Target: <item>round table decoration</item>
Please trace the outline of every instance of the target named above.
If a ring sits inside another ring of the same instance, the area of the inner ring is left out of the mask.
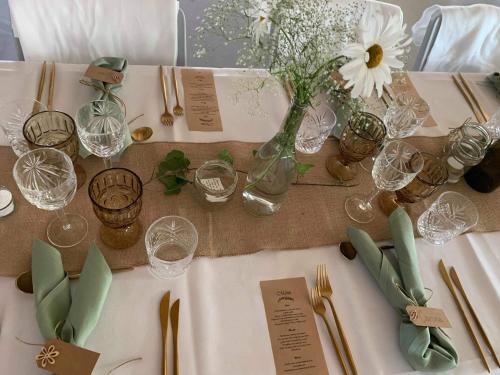
[[[25,122],[23,126],[23,135],[30,149],[47,148],[47,147],[54,148],[63,152],[69,156],[73,163],[75,172],[77,177],[77,188],[79,188],[86,182],[86,172],[77,162],[79,154],[79,143],[75,123],[72,117],[64,112],[56,111],[44,111],[31,115]]]
[[[111,168],[102,171],[93,177],[89,184],[88,193],[93,205],[93,210],[97,217],[102,223],[100,230],[100,237],[104,244],[115,249],[124,249],[133,245],[140,239],[142,231],[142,227],[138,219],[142,206],[143,185],[141,180],[133,171],[123,168]]]

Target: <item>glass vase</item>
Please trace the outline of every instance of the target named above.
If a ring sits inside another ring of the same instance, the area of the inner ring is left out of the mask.
[[[267,216],[276,213],[280,208],[287,194],[290,185],[296,177],[295,146],[295,140],[297,131],[301,124],[307,108],[296,104],[292,104],[283,123],[282,130],[278,133],[269,141],[261,146],[254,155],[253,163],[247,175],[247,184],[243,192],[243,199],[244,207],[252,214],[256,216]]]

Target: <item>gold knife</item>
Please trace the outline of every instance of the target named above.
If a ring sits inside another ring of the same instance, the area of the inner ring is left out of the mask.
[[[173,343],[174,375],[179,375],[178,352],[178,329],[179,319],[180,299],[177,299],[173,304],[170,311],[170,317],[172,328]]]
[[[39,80],[37,93],[36,100],[33,107],[33,114],[38,113],[40,110],[40,105],[42,98],[43,91],[44,87],[46,70],[46,61],[44,61],[42,65],[42,67]]]
[[[167,291],[163,297],[160,303],[160,318],[162,333],[162,375],[168,375],[167,358],[167,352],[168,354],[167,347],[168,349],[167,340],[168,336],[167,333],[169,317],[169,309],[170,295],[170,291]]]
[[[47,105],[48,110],[51,111],[53,110],[53,105],[54,87],[55,83],[56,69],[55,62],[52,62],[51,71],[49,82],[48,100]]]
[[[483,118],[484,122],[488,122],[489,121],[489,117],[487,113],[479,101],[474,94],[471,88],[462,73],[458,73],[458,75],[464,87],[468,93],[470,97],[475,104],[480,113]]]
[[[486,344],[493,356],[498,366],[500,367],[500,362],[495,350],[488,337],[485,330],[482,325],[465,291],[462,285],[457,272],[454,267],[450,267],[450,275],[452,280],[464,299],[469,310],[473,318],[476,323],[483,338]]]
[[[469,335],[473,342],[480,355],[482,361],[486,369],[491,372],[484,353],[476,337],[469,321],[467,317],[460,301],[455,291],[451,280],[446,269],[446,267],[442,259],[439,262],[439,270],[443,279],[451,293],[460,313],[466,327],[468,331]]]

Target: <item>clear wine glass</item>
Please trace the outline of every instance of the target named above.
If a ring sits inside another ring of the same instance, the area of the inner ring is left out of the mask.
[[[387,191],[395,191],[404,187],[422,170],[424,163],[423,157],[416,147],[402,141],[390,141],[384,148],[376,158],[372,171],[372,176],[376,185],[376,189],[368,196],[364,196],[357,194],[353,195],[346,200],[345,205],[345,209],[349,217],[355,221],[361,223],[366,223],[371,222],[374,218],[374,209],[372,205],[373,200],[382,190]]]
[[[399,139],[408,137],[414,134],[419,127],[421,127],[429,115],[430,111],[428,104],[423,99],[408,92],[402,92],[396,96],[395,100],[390,104],[384,117],[384,122],[387,129],[387,138],[392,139]]]
[[[47,228],[47,235],[50,242],[57,247],[71,247],[76,245],[84,239],[88,230],[87,220],[83,216],[76,214],[65,214],[63,208],[69,204],[75,195],[77,184],[76,175],[70,157],[63,152],[52,148],[39,148],[23,154],[16,162],[13,169],[14,178],[22,194],[28,202],[40,209],[57,212],[57,217],[50,222]]]
[[[468,230],[477,224],[479,217],[478,210],[472,201],[465,196],[455,192],[449,191],[441,194],[437,199],[419,218],[417,222],[417,229],[424,239],[435,245],[442,245],[462,233]]]
[[[76,118],[77,129],[82,144],[93,154],[99,157],[103,158],[106,169],[112,168],[111,157],[119,153],[122,148],[128,127],[125,120],[125,114],[121,105],[115,102],[107,100],[94,100],[84,105],[77,111]]]

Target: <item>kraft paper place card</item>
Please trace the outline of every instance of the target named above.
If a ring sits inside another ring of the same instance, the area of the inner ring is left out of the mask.
[[[184,91],[184,100],[186,109],[187,123],[190,131],[223,131],[218,103],[213,73],[210,69],[182,69],[182,79]]]
[[[264,281],[260,283],[271,342],[277,375],[329,375],[312,308],[310,304],[307,285],[304,277],[287,279]]]

